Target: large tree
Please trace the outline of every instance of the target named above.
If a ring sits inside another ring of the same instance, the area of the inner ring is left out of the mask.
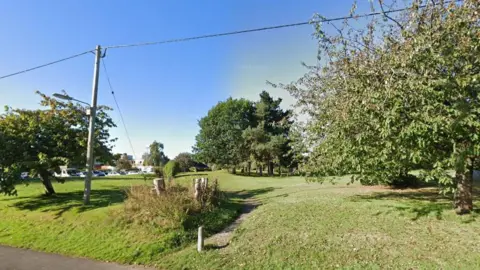
[[[282,99],[273,99],[268,92],[264,91],[260,95],[260,100],[255,103],[255,121],[256,125],[252,125],[243,132],[243,137],[247,143],[248,148],[252,158],[257,162],[260,174],[262,174],[262,169],[263,165],[267,165],[269,175],[273,175],[273,169],[274,163],[281,165],[288,166],[291,162],[291,156],[289,153],[290,148],[289,143],[289,135],[290,127],[292,123],[291,118],[292,112],[289,110],[282,110],[280,106]]]
[[[154,141],[150,144],[149,148],[149,152],[142,155],[142,157],[144,160],[143,164],[145,165],[154,166],[164,166],[169,160],[169,158],[165,155],[164,150],[164,144],[160,142]]]
[[[181,152],[183,153],[179,153],[174,159],[178,164],[181,171],[186,172],[190,169],[189,168],[195,165],[195,163],[193,159],[193,155],[191,153],[185,152]]]
[[[458,214],[469,213],[472,209],[472,164],[480,155],[480,103],[478,94],[480,90],[480,41],[480,5],[478,1],[466,0],[461,3],[438,1],[414,0],[407,12],[394,18],[389,16],[386,21],[371,20],[366,31],[357,31],[347,23],[340,27],[334,26],[338,34],[328,36],[320,24],[316,27],[321,55],[326,59],[320,67],[316,66],[296,83],[285,86],[296,98],[311,118],[307,128],[309,145],[313,150],[309,158],[309,172],[318,175],[353,173],[363,182],[370,183],[402,181],[412,168],[423,167],[425,180],[436,179],[446,187],[455,190],[455,207]],[[445,171],[454,168],[456,176],[452,179]]]
[[[0,192],[10,195],[16,194],[15,185],[20,178],[18,172],[29,171],[33,175],[38,175],[45,188],[47,196],[56,193],[52,184],[52,173],[59,170],[59,165],[76,164],[85,164],[88,127],[88,117],[86,113],[86,108],[79,104],[68,102],[62,102],[51,98],[38,92],[42,98],[41,105],[48,108],[41,110],[29,110],[6,108],[6,112],[0,116],[0,144],[3,144],[0,150],[0,165],[1,177]],[[96,157],[102,160],[112,160],[111,145],[114,140],[110,139],[108,129],[115,126],[112,120],[107,113],[111,109],[104,106],[98,106],[97,112],[94,148]]]
[[[228,166],[234,169],[237,165],[249,159],[249,154],[248,149],[245,144],[245,140],[241,137],[244,130],[251,126],[254,120],[254,108],[252,102],[245,99],[236,99],[230,98],[225,101],[219,103],[209,110],[208,114],[199,121],[200,131],[196,138],[196,143],[193,149],[197,160],[209,164],[216,164],[222,166]]]

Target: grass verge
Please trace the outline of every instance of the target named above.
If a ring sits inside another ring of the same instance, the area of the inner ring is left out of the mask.
[[[139,263],[158,266],[163,269],[399,269],[480,269],[480,223],[478,210],[471,215],[458,217],[451,209],[451,198],[439,195],[436,189],[394,190],[377,187],[364,187],[357,184],[347,186],[341,178],[338,183],[308,184],[301,178],[262,178],[235,176],[219,172],[209,172],[208,177],[212,179],[218,177],[221,187],[231,199],[230,203],[203,217],[210,225],[211,233],[222,229],[243,200],[253,199],[262,203],[235,231],[231,243],[225,248],[208,250],[198,255],[190,238],[183,242],[184,235],[177,230],[159,233],[155,227],[121,223],[111,214],[123,207],[123,189],[132,185],[144,185],[145,181],[136,179],[114,180],[94,180],[92,200],[94,206],[85,208],[80,204],[83,182],[73,181],[55,187],[62,196],[56,202],[40,198],[41,186],[19,187],[19,197],[3,197],[0,201],[0,243],[71,255],[125,263]],[[176,181],[187,186],[193,178],[207,176],[192,173],[180,176]],[[177,239],[183,248],[171,248],[173,240]]]

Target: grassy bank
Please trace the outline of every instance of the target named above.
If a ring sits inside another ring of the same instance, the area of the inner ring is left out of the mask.
[[[457,217],[451,209],[451,198],[441,196],[435,189],[401,190],[390,190],[380,187],[364,187],[357,184],[349,185],[342,178],[338,184],[308,184],[300,177],[279,178],[234,176],[224,173],[209,173],[210,179],[218,177],[222,189],[237,202],[247,199],[254,199],[262,203],[240,226],[233,234],[233,239],[227,247],[221,248],[212,247],[203,253],[198,254],[193,243],[179,248],[169,248],[169,241],[176,239],[175,232],[160,234],[150,227],[127,225],[118,222],[112,213],[121,208],[124,198],[123,187],[145,183],[140,179],[109,179],[95,180],[93,184],[92,205],[86,208],[81,205],[82,181],[74,181],[55,185],[60,197],[55,200],[39,198],[41,187],[33,185],[19,188],[19,197],[1,197],[0,202],[0,243],[65,254],[126,263],[140,263],[157,266],[164,269],[380,269],[390,268],[411,269],[480,269],[480,221],[477,212],[468,216]],[[228,211],[213,217],[219,228],[225,225],[230,215]],[[202,173],[192,173],[175,180],[180,183],[190,183],[192,178],[206,176]]]
[[[144,181],[143,177],[130,175],[125,177],[110,177],[96,178],[92,184],[91,204],[87,206],[82,206],[83,182],[79,179],[69,179],[63,184],[55,184],[57,195],[49,198],[41,195],[43,194],[41,183],[33,182],[28,186],[18,186],[18,197],[0,197],[0,243],[13,246],[83,257],[87,257],[105,261],[114,261],[131,264],[135,263],[150,264],[165,254],[193,240],[195,227],[184,230],[163,230],[159,226],[131,224],[123,222],[119,217],[125,199],[126,189],[133,185],[151,185],[151,181]],[[220,230],[227,225],[236,217],[241,206],[234,203],[224,203],[221,208],[201,216],[201,220],[205,222],[206,232],[211,233]],[[179,182],[188,182],[180,178]]]

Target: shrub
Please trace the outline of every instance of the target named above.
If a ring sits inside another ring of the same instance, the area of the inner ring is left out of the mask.
[[[160,196],[153,192],[151,186],[132,186],[127,192],[127,199],[125,202],[125,217],[128,221],[139,224],[152,224],[161,226],[163,228],[181,228],[190,214],[201,211],[201,205],[194,200],[188,188],[182,187],[177,185],[169,186],[167,185],[166,189]]]
[[[225,197],[215,181],[204,190],[198,203],[193,196],[193,188],[190,189],[176,184],[170,184],[167,180],[165,189],[159,196],[153,191],[151,186],[146,185],[134,186],[127,190],[127,198],[125,202],[124,213],[124,218],[129,222],[139,224],[150,224],[157,225],[165,229],[188,229],[188,224],[199,225],[194,221],[199,220],[200,214],[209,212],[215,209]]]
[[[116,210],[115,221],[124,226],[135,226],[150,227],[149,231],[159,234],[159,245],[163,248],[167,249],[180,247],[192,242],[196,238],[198,226],[204,226],[204,230],[206,236],[217,232],[223,229],[235,219],[240,213],[242,205],[237,202],[228,200],[219,189],[215,181],[211,182],[209,186],[203,193],[198,203],[193,197],[193,185],[189,188],[166,181],[166,186],[164,191],[159,195],[154,192],[149,185],[133,186],[127,190],[127,197],[125,201],[124,208]]]
[[[161,166],[158,166],[154,167],[154,172],[156,176],[160,178],[164,178],[164,168]]]
[[[179,164],[176,162],[172,160],[165,165],[163,172],[164,172],[164,176],[165,178],[169,178],[173,177],[180,171]]]

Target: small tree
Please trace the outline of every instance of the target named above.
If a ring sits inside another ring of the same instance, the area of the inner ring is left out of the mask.
[[[85,109],[82,105],[69,102],[62,102],[37,92],[42,98],[41,105],[48,108],[43,110],[27,110],[7,108],[5,113],[0,116],[0,143],[5,145],[0,150],[1,190],[6,194],[15,194],[15,186],[18,171],[29,171],[33,174],[39,176],[48,196],[56,193],[52,184],[53,172],[59,172],[59,166],[69,164],[80,164],[85,163],[88,127],[88,117],[85,113]],[[103,106],[98,106],[97,111],[94,149],[96,158],[107,161],[112,160],[111,147],[110,143],[114,141],[110,137],[108,129],[115,126],[112,120],[107,113],[111,108]]]
[[[168,162],[167,163],[164,168],[164,177],[168,178],[173,177],[180,171],[180,168],[178,163],[172,160]]]
[[[188,171],[190,167],[194,166],[195,163],[193,159],[192,154],[187,152],[185,152],[178,154],[174,159],[179,165],[179,167],[182,172],[186,172]]]
[[[120,158],[116,163],[116,169],[119,170],[130,170],[132,169],[132,165],[128,158],[127,154],[122,154]]]

